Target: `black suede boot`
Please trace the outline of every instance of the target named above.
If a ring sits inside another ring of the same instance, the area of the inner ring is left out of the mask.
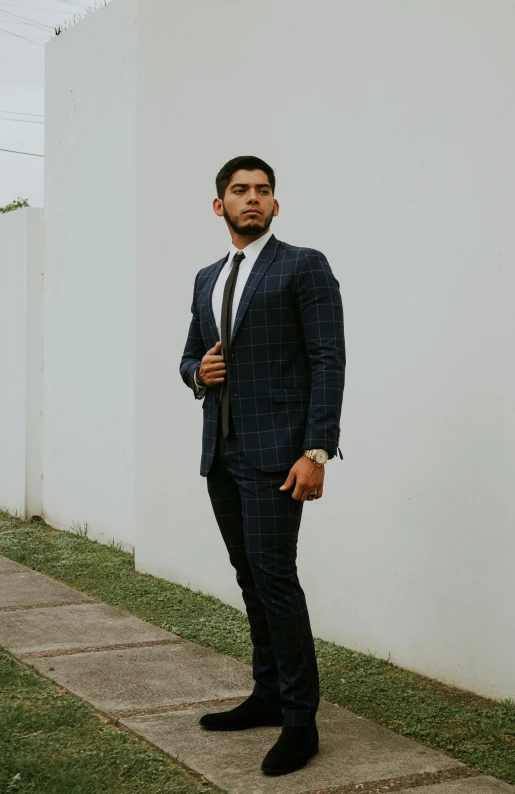
[[[267,700],[263,700],[252,694],[245,701],[229,711],[205,714],[200,718],[199,723],[205,728],[212,730],[241,730],[261,726],[283,726],[283,718],[280,697]]]
[[[284,726],[278,740],[268,752],[263,761],[261,767],[262,771],[268,775],[280,775],[295,771],[305,766],[307,761],[319,751],[319,737],[316,723],[314,720],[309,727],[300,727]]]

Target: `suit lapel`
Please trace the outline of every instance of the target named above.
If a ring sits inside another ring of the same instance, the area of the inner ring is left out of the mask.
[[[229,348],[232,343],[256,289],[267,270],[275,259],[280,241],[272,234],[260,253],[249,274],[238,306],[230,341]],[[224,258],[215,264],[207,283],[208,325],[212,338],[216,341],[219,335],[212,307],[212,295],[214,287],[222,268],[227,261],[229,253]]]
[[[229,349],[236,334],[256,289],[268,268],[269,268],[275,258],[279,242],[273,234],[263,248],[253,266],[245,284],[243,292],[239,303],[229,344]]]
[[[219,335],[212,307],[212,295],[214,287],[222,268],[227,261],[229,256],[229,252],[226,256],[214,265],[212,273],[208,276],[206,285],[207,295],[207,314],[208,332],[212,340],[212,347],[218,339]]]

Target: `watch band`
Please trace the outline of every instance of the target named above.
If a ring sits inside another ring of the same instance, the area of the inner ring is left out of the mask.
[[[198,392],[201,392],[207,390],[207,386],[205,384],[201,383],[199,373],[201,364],[198,364],[194,372],[194,382]]]

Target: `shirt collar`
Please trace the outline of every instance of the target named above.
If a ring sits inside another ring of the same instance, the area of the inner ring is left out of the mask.
[[[230,265],[234,256],[239,250],[243,250],[245,257],[242,263],[246,263],[251,268],[252,268],[259,255],[273,233],[271,229],[266,233],[252,242],[243,249],[239,249],[233,245],[232,241],[231,241],[228,259],[226,264]]]

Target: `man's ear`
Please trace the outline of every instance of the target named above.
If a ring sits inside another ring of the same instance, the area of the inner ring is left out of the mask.
[[[223,216],[223,203],[221,199],[217,198],[216,197],[213,201],[213,209],[215,213],[219,216]]]

